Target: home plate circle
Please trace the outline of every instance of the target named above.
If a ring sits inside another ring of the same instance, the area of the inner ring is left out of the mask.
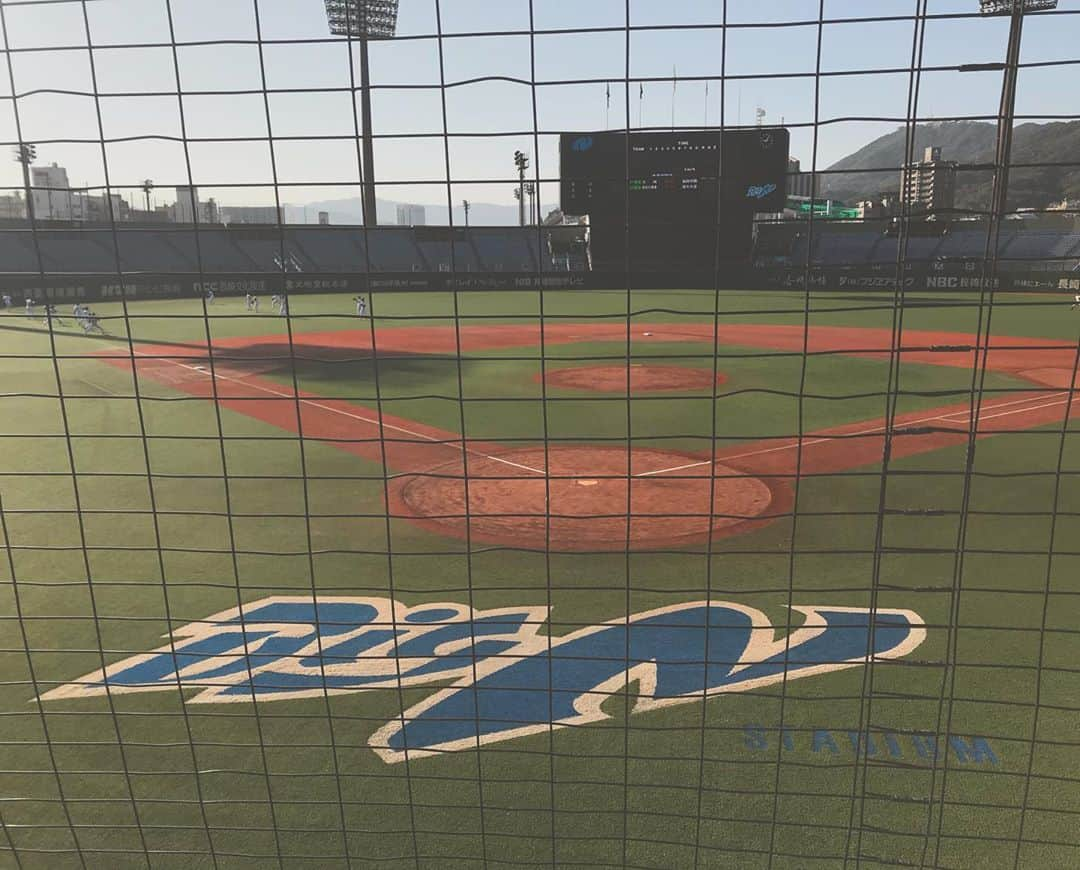
[[[469,455],[467,482],[460,459],[417,474],[405,474],[393,479],[388,498],[392,514],[433,532],[478,544],[558,551],[617,551],[658,549],[704,543],[711,537],[737,534],[760,526],[783,505],[769,509],[784,492],[745,472],[681,453],[650,448],[559,446],[518,449],[493,456]],[[530,470],[548,468],[547,474]]]

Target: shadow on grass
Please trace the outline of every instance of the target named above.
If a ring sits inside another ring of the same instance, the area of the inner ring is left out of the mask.
[[[375,384],[377,374],[379,385],[394,391],[405,386],[414,390],[422,385],[445,383],[448,379],[457,383],[459,361],[444,354],[409,353],[400,351],[374,353],[368,349],[306,344],[292,347],[274,343],[215,349],[214,357],[216,362],[231,369],[267,377],[280,382],[289,382],[295,375],[300,382],[311,387],[320,384]],[[482,374],[491,375],[490,361],[464,357],[459,360],[463,381]]]
[[[199,350],[205,348],[205,344],[154,339],[130,338],[126,335],[85,333],[80,329],[59,328],[55,327],[51,330],[54,336],[68,338],[82,338],[99,343],[113,343],[120,342],[126,344],[130,341],[133,345],[156,345]],[[0,324],[0,330],[12,332],[40,335],[48,335],[49,331],[44,324],[39,322],[33,325]]]

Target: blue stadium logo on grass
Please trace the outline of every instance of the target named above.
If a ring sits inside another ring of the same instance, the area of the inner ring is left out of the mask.
[[[571,149],[576,152],[584,152],[589,150],[593,147],[594,141],[593,137],[589,136],[583,136],[574,140],[571,145]]]
[[[747,189],[746,197],[752,199],[765,199],[777,190],[777,185],[772,183],[761,185],[752,185]]]
[[[128,658],[43,694],[42,700],[85,698],[112,694],[198,690],[188,703],[245,703],[406,688],[451,682],[375,731],[368,744],[389,763],[605,720],[602,704],[631,683],[637,683],[634,713],[701,701],[703,697],[750,690],[783,681],[858,667],[867,661],[900,658],[917,648],[927,636],[921,617],[909,610],[796,605],[791,633],[784,638],[761,611],[731,602],[693,602],[661,607],[554,637],[539,633],[549,614],[543,605],[480,610],[453,603],[408,607],[389,598],[269,597],[179,628],[168,646]]]

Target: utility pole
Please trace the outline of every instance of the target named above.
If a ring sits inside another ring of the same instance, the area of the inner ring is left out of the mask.
[[[26,212],[28,221],[33,223],[35,218],[30,179],[30,165],[36,158],[36,146],[28,143],[23,143],[13,147],[14,159],[22,165],[24,193],[26,200]]]
[[[142,189],[145,197],[145,204],[146,212],[149,214],[151,210],[150,199],[151,192],[155,188],[152,179],[145,179],[142,185]]]
[[[529,166],[529,157],[519,150],[514,152],[514,162],[518,172],[519,184],[515,195],[519,202],[519,226],[525,226],[525,174]]]

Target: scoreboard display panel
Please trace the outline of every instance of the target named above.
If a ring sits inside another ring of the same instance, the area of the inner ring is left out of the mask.
[[[750,260],[754,213],[782,211],[785,206],[789,132],[782,128],[755,128],[742,130],[707,131],[564,133],[560,142],[561,209],[566,214],[590,217],[592,261],[597,269],[712,269],[717,262],[734,263]]]
[[[719,191],[725,206],[744,206],[758,212],[781,211],[784,206],[789,140],[788,130],[781,128],[758,128],[747,130],[631,133],[610,133],[562,134],[560,146],[561,207],[564,213],[578,215],[614,212],[638,208],[678,216],[690,211],[709,209],[708,219],[714,217]]]

